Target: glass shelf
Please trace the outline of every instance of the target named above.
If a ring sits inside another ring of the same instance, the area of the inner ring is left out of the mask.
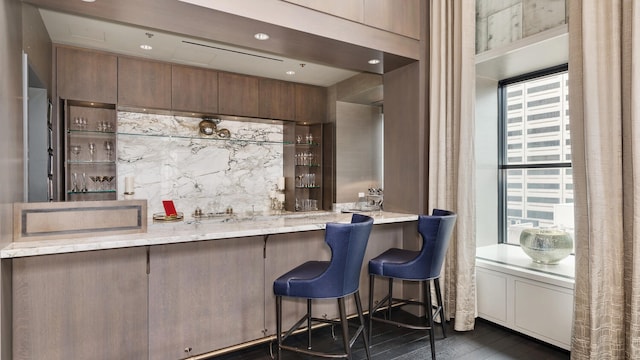
[[[67,133],[70,134],[94,135],[98,135],[111,136],[115,135],[117,133],[114,131],[107,131],[89,130],[69,129],[67,129]]]
[[[320,144],[316,142],[312,142],[314,143],[291,143],[293,144],[297,147],[318,147]]]
[[[93,161],[85,160],[67,160],[67,163],[71,165],[113,165],[117,162],[114,161],[98,160]]]
[[[297,186],[294,188],[299,189],[319,189],[322,187],[320,186]]]
[[[206,141],[219,141],[235,143],[263,144],[282,145],[286,145],[293,144],[290,142],[282,141],[260,140],[245,139],[229,138],[207,137],[179,135],[150,134],[139,134],[133,133],[117,132],[117,135],[136,137],[164,138],[169,139],[201,140]]]
[[[311,164],[309,165],[295,165],[296,167],[307,168],[316,168],[321,166],[318,164]]]
[[[98,190],[78,191],[67,191],[67,194],[79,195],[86,194],[95,194],[110,193],[114,193],[117,191],[114,189],[111,189],[107,190]]]

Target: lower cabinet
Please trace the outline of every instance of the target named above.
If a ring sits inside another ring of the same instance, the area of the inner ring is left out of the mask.
[[[13,359],[45,359],[49,360],[66,359],[149,359],[147,345],[147,300],[146,247],[19,258],[13,260]]]
[[[182,359],[275,335],[275,298],[273,294],[273,280],[298,265],[308,260],[330,260],[331,250],[324,240],[324,230],[206,241],[18,258],[13,259],[13,359],[155,359]],[[363,307],[367,309],[369,289],[368,261],[390,247],[403,247],[408,229],[416,228],[415,222],[374,226],[362,266],[360,291]],[[306,312],[305,300],[285,299],[283,306],[285,327],[289,327]],[[338,309],[336,300],[314,301],[314,317],[338,318]],[[381,282],[377,287],[375,298],[379,300],[387,286]],[[357,313],[351,296],[347,303],[348,314]],[[396,286],[396,291],[403,291],[402,286]]]
[[[523,272],[521,277],[511,271],[500,271],[499,267],[485,261],[477,261],[476,274],[478,315],[482,318],[554,345],[564,349],[570,350],[571,340],[573,305],[573,282],[569,280],[551,279],[545,282],[542,275],[533,280]]]
[[[150,256],[149,293],[149,359],[178,359],[200,354],[263,337],[264,322],[263,305],[263,249],[264,243],[262,237],[243,238],[152,246]]]

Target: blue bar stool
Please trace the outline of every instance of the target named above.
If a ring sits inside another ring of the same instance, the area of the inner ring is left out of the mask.
[[[435,359],[434,324],[434,318],[439,315],[443,334],[446,338],[444,323],[442,299],[439,280],[441,270],[455,223],[457,215],[450,211],[435,209],[432,215],[420,215],[418,221],[418,231],[423,239],[422,250],[415,251],[393,248],[386,251],[369,261],[370,286],[369,303],[369,321],[368,326],[369,340],[371,344],[372,324],[374,320],[410,329],[429,330],[432,360]],[[413,324],[392,320],[391,311],[394,306],[398,308],[410,304],[423,306],[428,326]],[[405,299],[393,298],[393,279],[417,281],[423,284],[424,296],[424,302],[413,299]],[[374,306],[374,280],[376,276],[388,278],[388,294]],[[437,306],[432,305],[430,282],[434,282],[437,299]],[[386,309],[386,317],[375,316],[379,312],[384,313]]]
[[[281,359],[281,350],[287,350],[314,356],[351,359],[351,349],[355,341],[361,334],[364,342],[367,359],[371,359],[359,291],[359,279],[363,260],[373,222],[371,217],[353,213],[351,223],[326,223],[325,242],[331,247],[332,255],[330,261],[309,261],[291,270],[274,281],[273,288],[276,299],[276,333],[278,346],[277,353],[277,359]],[[312,322],[335,324],[341,324],[344,349],[344,353],[335,354],[313,351],[311,345],[311,332]],[[307,313],[283,335],[282,330],[282,296],[307,299]],[[312,299],[326,299],[337,298],[340,320],[336,320],[312,317]],[[345,298],[350,294],[354,295],[358,316],[360,323],[353,337],[350,337],[345,306]],[[307,328],[307,349],[300,348],[284,345],[283,341],[306,322]]]

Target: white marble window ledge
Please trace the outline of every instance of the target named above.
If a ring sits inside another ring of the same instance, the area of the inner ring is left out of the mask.
[[[559,264],[549,265],[535,263],[518,245],[502,244],[493,245],[478,247],[476,251],[476,266],[507,273],[535,280],[567,287],[573,288],[575,273],[575,256],[571,255],[558,263]]]

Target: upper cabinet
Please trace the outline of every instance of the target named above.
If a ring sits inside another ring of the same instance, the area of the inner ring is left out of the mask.
[[[421,0],[363,0],[359,1],[327,0],[322,1],[312,0],[284,0],[284,1],[309,8],[314,10],[359,23],[415,39],[420,39],[420,4]]]
[[[259,82],[259,117],[264,118],[272,119],[291,120],[295,120],[295,87],[294,83],[264,78],[261,78]]]
[[[327,121],[327,89],[323,87],[299,84],[295,84],[295,120],[299,122],[308,123],[322,123]]]
[[[73,48],[57,47],[56,52],[57,82],[57,93],[59,98],[115,104],[117,100],[117,87],[118,61],[117,56],[105,53]]]
[[[364,24],[416,39],[420,39],[420,7],[421,0],[364,0]]]
[[[241,74],[222,72],[216,70],[169,63],[61,46],[57,48],[57,87],[58,95],[61,99],[96,102],[107,104],[117,104],[117,108],[173,111],[180,113],[216,114],[293,121],[304,123],[324,123],[327,119],[327,88]]]
[[[171,109],[171,64],[154,61],[123,57],[118,57],[118,71],[117,75],[118,83],[118,105],[121,106],[146,108],[161,109]]]
[[[172,65],[171,106],[171,110],[213,114],[218,113],[218,72],[216,71],[178,65]]]
[[[251,76],[221,72],[219,75],[219,86],[218,90],[219,98],[219,113],[224,114],[231,115],[255,117],[259,117],[259,78]]]
[[[284,0],[284,1],[309,8],[353,21],[363,23],[363,19],[364,5],[363,1],[328,0],[319,1],[315,0]]]

